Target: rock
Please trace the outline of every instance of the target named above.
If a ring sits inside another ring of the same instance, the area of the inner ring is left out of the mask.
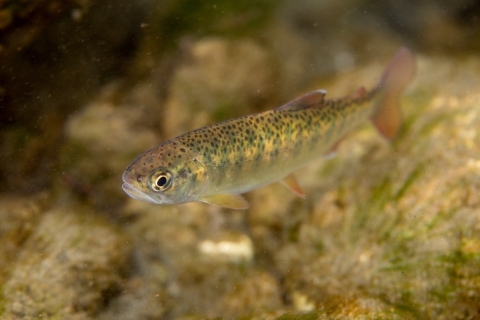
[[[4,319],[36,319],[40,317],[50,318],[87,319],[99,312],[113,297],[122,291],[124,280],[129,270],[132,246],[129,237],[104,221],[85,211],[66,208],[64,209],[55,209],[47,213],[24,245],[12,267],[12,272],[2,288],[4,305],[3,315]]]
[[[169,312],[180,315],[184,314],[185,310],[201,317],[214,317],[218,315],[224,315],[233,317],[262,310],[274,311],[281,307],[279,285],[272,275],[255,266],[252,243],[249,237],[240,231],[243,213],[232,211],[228,217],[223,217],[220,208],[197,203],[174,206],[157,206],[130,200],[126,210],[136,212],[141,217],[128,229],[139,237],[139,251],[137,256],[138,272],[149,278],[158,278],[158,282],[163,282],[170,299],[163,300],[170,308]],[[223,231],[226,222],[230,227],[228,231]],[[158,277],[158,270],[164,270],[161,272],[163,279]]]
[[[48,205],[49,197],[47,193],[43,193],[34,195],[28,198],[10,194],[4,194],[0,195],[0,284],[4,283],[11,271],[19,251],[35,229],[44,213],[44,207]]]
[[[252,314],[263,312],[267,313],[268,311],[272,312],[281,310],[283,308],[280,289],[278,281],[268,272],[252,268],[246,274],[242,274],[240,278],[227,287],[225,294],[221,295],[214,305],[218,310],[212,309],[210,317],[214,317],[220,314],[233,318],[243,315]]]
[[[102,320],[108,320],[112,319],[125,320],[150,319],[162,319],[166,317],[172,303],[172,299],[165,290],[164,284],[158,282],[155,278],[134,276],[126,281],[121,294],[110,302],[107,309],[102,313],[98,315],[97,319]]]
[[[253,244],[250,237],[243,234],[239,234],[231,232],[228,232],[217,235],[217,239],[208,239],[201,241],[198,247],[199,251],[208,259],[222,261],[227,261],[235,263],[251,263],[254,255]]]

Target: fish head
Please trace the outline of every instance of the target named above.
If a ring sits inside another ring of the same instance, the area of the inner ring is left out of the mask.
[[[204,166],[195,153],[181,146],[177,143],[169,141],[138,156],[127,168],[122,177],[124,182],[122,186],[123,190],[132,198],[156,204],[173,204],[191,202],[196,201],[209,184],[208,174]]]

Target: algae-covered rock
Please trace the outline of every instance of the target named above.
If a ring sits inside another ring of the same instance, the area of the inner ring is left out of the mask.
[[[266,270],[254,265],[252,244],[249,236],[242,231],[242,213],[232,211],[228,218],[222,216],[220,208],[195,203],[178,206],[156,206],[131,200],[126,208],[130,213],[139,215],[137,222],[130,227],[131,232],[137,235],[139,252],[136,257],[139,273],[152,280],[151,282],[164,284],[158,295],[164,298],[157,303],[166,303],[170,312],[180,317],[188,313],[195,314],[201,318],[218,316],[235,317],[261,311],[275,311],[282,308],[280,287],[276,278]],[[119,297],[120,301],[127,298],[123,294]],[[224,231],[225,223],[231,227]]]
[[[165,284],[154,277],[147,276],[143,275],[130,278],[123,283],[123,289],[120,295],[109,302],[108,307],[100,314],[95,319],[106,320],[116,319],[121,320],[152,319],[164,319],[168,314],[171,309],[172,299],[165,290]]]
[[[10,194],[0,196],[0,285],[7,279],[16,258],[18,252],[30,236],[35,229],[44,212],[44,207],[48,205],[48,196],[45,192],[28,198]]]
[[[86,319],[98,312],[116,295],[122,290],[124,279],[128,271],[132,248],[128,237],[117,229],[85,211],[80,215],[73,212],[72,207],[63,209],[55,209],[47,213],[19,252],[8,280],[2,285],[3,319],[37,319],[38,317],[67,319]]]

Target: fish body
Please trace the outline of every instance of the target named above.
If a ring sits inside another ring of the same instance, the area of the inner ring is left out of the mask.
[[[414,75],[414,57],[408,49],[402,48],[388,65],[378,85],[368,92],[363,87],[350,96],[338,99],[325,99],[325,90],[318,90],[300,97],[279,108],[218,123],[191,131],[168,141],[142,154],[129,165],[123,175],[123,188],[131,197],[152,203],[173,204],[199,201],[236,209],[246,209],[249,205],[240,194],[277,181],[282,181],[296,193],[303,196],[302,191],[291,174],[314,159],[326,154],[350,131],[370,118],[382,135],[392,139],[397,133],[401,124],[401,116],[397,101],[400,94]]]

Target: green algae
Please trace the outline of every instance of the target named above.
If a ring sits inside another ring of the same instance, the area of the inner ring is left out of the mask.
[[[62,210],[57,209],[46,214],[41,220],[38,227],[25,244],[22,251],[13,268],[11,278],[6,281],[3,287],[3,296],[5,303],[4,316],[10,320],[22,314],[25,319],[32,319],[40,315],[51,319],[60,318],[83,319],[97,312],[107,302],[120,292],[121,284],[129,269],[130,247],[123,245],[128,238],[121,231],[110,226],[102,219],[86,212],[82,215],[74,215],[66,209]],[[97,250],[96,258],[88,253]],[[47,277],[48,281],[42,280],[42,276]],[[82,212],[83,208],[77,211]]]

